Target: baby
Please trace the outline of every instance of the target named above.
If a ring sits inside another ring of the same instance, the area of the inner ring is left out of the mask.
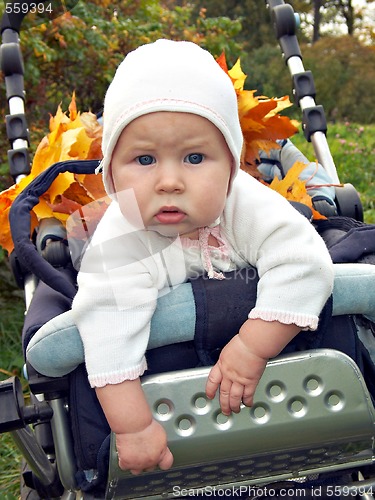
[[[83,342],[88,376],[116,439],[120,467],[135,474],[155,468],[169,469],[173,462],[163,427],[154,419],[142,390],[140,377],[147,368],[145,354],[150,332],[150,323],[159,297],[190,278],[205,274],[211,279],[223,279],[223,273],[252,265],[257,268],[259,279],[256,304],[237,334],[223,349],[207,380],[206,391],[208,397],[213,398],[218,389],[222,413],[239,412],[241,404],[251,406],[254,393],[268,360],[276,355],[302,330],[316,330],[319,315],[333,288],[333,265],[323,241],[308,221],[281,196],[240,170],[243,138],[239,121],[236,95],[231,80],[210,54],[193,43],[160,40],[140,47],[128,55],[118,69],[105,97],[104,110],[102,171],[106,190],[113,200],[101,221],[83,257],[78,279],[78,292],[73,302],[72,312]]]

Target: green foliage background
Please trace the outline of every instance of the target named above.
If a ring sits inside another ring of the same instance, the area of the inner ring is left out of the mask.
[[[26,17],[21,29],[20,37],[25,69],[26,108],[27,118],[31,133],[31,148],[34,149],[43,135],[48,131],[49,114],[54,114],[59,103],[66,109],[73,92],[76,91],[78,106],[81,111],[100,112],[105,91],[124,55],[141,44],[152,42],[159,38],[184,39],[198,43],[218,57],[224,49],[231,59],[241,54],[241,45],[236,41],[236,37],[241,30],[241,20],[232,20],[227,17],[206,17],[204,8],[196,12],[192,4],[166,6],[157,0],[123,0],[114,4],[108,1],[91,0],[86,2],[79,1],[72,11],[48,23],[36,24]],[[8,147],[4,126],[0,131],[0,164],[5,175],[6,153]],[[8,112],[6,100],[0,99],[0,115],[5,116]],[[0,95],[5,96],[4,83],[0,77]],[[5,5],[0,2],[0,14]]]
[[[291,81],[274,34],[265,2],[250,0],[221,2],[217,0],[194,1],[178,0],[122,0],[118,2],[107,0],[80,0],[69,13],[50,22],[36,24],[35,20],[26,18],[21,28],[21,41],[25,67],[26,109],[31,135],[31,149],[34,150],[40,139],[48,130],[49,114],[54,114],[60,102],[65,110],[75,90],[80,111],[100,112],[105,91],[119,63],[126,53],[140,45],[162,37],[195,41],[218,57],[224,49],[230,66],[240,57],[243,69],[248,75],[246,86],[270,97],[292,94]],[[307,43],[308,35],[305,27],[298,32],[305,68],[313,71],[317,92],[317,102],[323,105],[329,120],[354,122],[366,124],[375,123],[375,44],[365,45],[352,36],[326,36],[313,45]],[[0,175],[5,176],[0,182],[0,190],[12,181],[6,177],[6,153],[8,147],[4,125],[0,125]],[[312,1],[296,0],[291,2],[297,12],[310,12]],[[0,113],[3,117],[8,112],[6,100],[0,99]],[[0,75],[0,95],[4,96],[4,83]],[[300,117],[299,110],[293,109],[287,113]],[[5,7],[0,1],[0,15]]]
[[[54,114],[59,103],[66,109],[75,90],[80,111],[100,112],[104,94],[117,66],[127,52],[142,44],[163,37],[195,41],[218,57],[224,49],[230,66],[240,56],[243,69],[248,74],[247,87],[270,97],[291,94],[291,80],[273,33],[268,13],[263,2],[257,0],[192,2],[168,0],[122,0],[115,2],[104,0],[79,1],[71,13],[50,23],[36,25],[27,19],[20,34],[25,66],[26,110],[31,133],[31,147],[33,151],[40,139],[47,133],[49,114]],[[299,33],[305,68],[313,71],[317,92],[317,102],[324,105],[329,122],[328,140],[342,182],[351,182],[359,191],[365,210],[365,221],[375,223],[375,196],[374,173],[375,139],[375,48],[373,44],[365,45],[352,36],[328,36],[313,45],[309,45],[305,31]],[[0,379],[7,378],[11,374],[21,375],[23,361],[20,342],[24,308],[22,294],[12,280],[4,254],[0,252]],[[0,435],[0,483],[1,499],[18,499],[20,458],[9,436]],[[0,190],[13,183],[7,174],[6,153],[8,142],[5,136],[5,125],[0,121]],[[292,140],[310,158],[314,158],[312,147],[300,133]],[[8,113],[3,79],[0,75],[0,113],[3,117]],[[297,11],[309,11],[311,2],[305,0],[291,2]],[[300,119],[300,111],[294,107],[290,112],[295,118]],[[0,1],[0,16],[5,4]]]

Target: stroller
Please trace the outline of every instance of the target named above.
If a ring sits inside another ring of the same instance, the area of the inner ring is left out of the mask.
[[[237,273],[237,280],[225,280],[227,289],[219,294],[214,280],[197,279],[191,282],[196,306],[195,340],[152,349],[148,353],[149,372],[143,379],[143,388],[156,419],[165,426],[170,448],[175,458],[174,466],[168,471],[159,470],[135,476],[118,468],[115,443],[94,392],[88,386],[85,368],[82,364],[63,377],[49,378],[35,371],[26,358],[26,368],[32,404],[25,407],[19,380],[14,377],[0,383],[0,432],[10,432],[30,467],[23,474],[24,485],[23,498],[33,492],[29,498],[104,499],[240,496],[245,498],[318,497],[345,497],[372,498],[374,489],[375,369],[363,339],[372,334],[371,325],[359,315],[347,314],[332,316],[332,302],[328,302],[323,311],[318,332],[315,336],[301,334],[275,359],[269,362],[255,395],[254,405],[228,418],[221,413],[218,400],[208,401],[204,390],[209,368],[216,360],[220,350],[237,331],[247,314],[249,301],[254,293],[245,273]],[[30,238],[30,211],[60,172],[94,173],[99,161],[78,161],[55,164],[41,174],[21,193],[12,206],[11,222],[15,251],[12,257],[14,275],[25,290],[27,312],[23,332],[24,351],[35,333],[46,323],[59,318],[68,311],[75,292],[75,273],[65,242],[66,235],[59,224],[41,224],[36,238]],[[282,1],[268,1],[269,7],[283,53],[293,78],[296,99],[302,109],[305,136],[313,142],[319,162],[328,170],[334,184],[339,180],[325,138],[326,126],[322,106],[315,106],[312,74],[304,70],[295,32],[296,24],[293,9]],[[345,253],[340,242],[374,240],[374,228],[362,224],[361,204],[354,187],[346,185],[336,190],[337,216],[321,200],[319,211],[327,210],[328,219],[318,228],[334,255]],[[24,97],[19,85],[22,67],[18,44],[19,18],[16,25],[3,23],[2,68],[9,83],[9,101],[18,103]],[[24,114],[18,110],[7,117],[8,135],[14,146],[9,155],[11,172],[14,177],[28,173],[27,130]],[[338,220],[342,223],[339,231],[333,223]],[[10,53],[12,63],[3,62]],[[359,251],[355,263],[363,255]],[[363,253],[370,254],[369,245]]]

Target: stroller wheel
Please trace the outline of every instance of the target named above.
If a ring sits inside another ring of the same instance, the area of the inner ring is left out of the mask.
[[[21,474],[20,493],[20,500],[41,500],[41,498],[36,490],[31,488],[27,485],[27,477],[30,472],[28,466],[28,465],[25,459],[23,459],[22,462]]]
[[[50,487],[46,488],[41,484],[33,474],[30,468],[25,459],[23,459],[22,462],[21,474],[20,491],[20,500],[51,500],[58,499],[62,498],[64,491],[63,487],[59,481]],[[65,497],[68,499],[76,498],[75,493],[74,496]]]

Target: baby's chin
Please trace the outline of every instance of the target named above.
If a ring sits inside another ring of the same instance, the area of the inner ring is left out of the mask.
[[[147,230],[154,231],[161,235],[165,237],[171,238],[175,238],[181,235],[177,227],[172,225],[161,225],[155,224],[157,225],[150,225],[146,227]]]
[[[172,238],[183,237],[188,238],[194,240],[198,240],[198,229],[192,230],[185,232],[173,225],[151,225],[147,226],[147,230],[152,230],[165,237]]]

